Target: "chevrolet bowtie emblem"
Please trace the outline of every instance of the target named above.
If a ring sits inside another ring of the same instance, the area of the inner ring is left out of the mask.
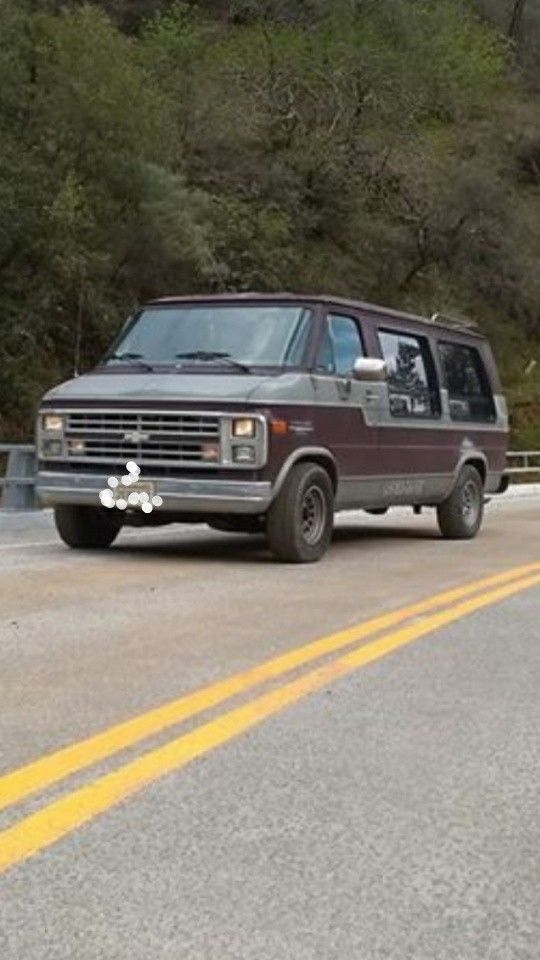
[[[150,439],[150,435],[146,433],[139,431],[132,431],[124,434],[124,441],[127,442],[137,444],[148,441]]]

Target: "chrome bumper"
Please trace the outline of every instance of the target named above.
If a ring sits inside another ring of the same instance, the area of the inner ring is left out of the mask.
[[[261,514],[266,511],[272,501],[272,485],[268,482],[225,481],[217,479],[193,479],[153,478],[145,475],[144,480],[154,482],[158,493],[164,500],[160,512]],[[78,475],[41,471],[36,477],[36,495],[41,506],[48,507],[64,504],[99,506],[99,494],[107,485],[108,474],[98,475]]]

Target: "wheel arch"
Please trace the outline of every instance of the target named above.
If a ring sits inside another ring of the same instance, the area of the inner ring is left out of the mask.
[[[475,453],[468,456],[461,462],[458,473],[466,466],[472,466],[478,471],[482,479],[483,484],[485,485],[487,480],[488,470],[487,460],[483,454]]]
[[[338,482],[338,469],[336,461],[332,453],[327,448],[311,447],[306,447],[294,451],[287,459],[281,468],[272,490],[272,499],[275,499],[291,469],[296,465],[303,462],[313,462],[324,468],[328,473],[332,483],[334,494],[337,492]]]

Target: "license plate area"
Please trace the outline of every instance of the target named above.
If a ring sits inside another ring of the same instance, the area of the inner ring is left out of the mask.
[[[125,485],[121,483],[107,494],[104,495],[109,497],[109,502],[102,501],[105,506],[116,507],[121,510],[142,510],[146,512],[146,505],[156,506],[156,490],[157,486],[155,482],[143,481],[135,481],[128,485]]]
[[[157,485],[155,482],[143,481],[137,481],[128,487],[119,486],[118,490],[123,492],[121,495],[128,494],[133,492],[139,494],[147,494],[150,500],[157,494]]]

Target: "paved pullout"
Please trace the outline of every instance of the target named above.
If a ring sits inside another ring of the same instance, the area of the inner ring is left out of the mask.
[[[540,590],[535,589],[464,619],[344,678],[165,779],[0,877],[0,955],[3,960],[305,960],[364,960],[536,960],[540,940],[539,783]],[[273,563],[260,540],[194,531],[127,532],[106,555],[72,554],[54,541],[49,515],[0,516],[0,774],[69,743],[310,640],[461,583],[539,559],[540,502],[533,499],[493,507],[482,536],[471,544],[440,541],[431,517],[413,518],[398,511],[381,521],[359,516],[341,518],[329,558],[318,567],[292,568]],[[0,829],[68,790],[61,784],[1,815]],[[69,789],[110,768],[111,760],[69,782]]]

